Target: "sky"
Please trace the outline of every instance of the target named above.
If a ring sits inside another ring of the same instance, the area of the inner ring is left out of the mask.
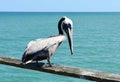
[[[0,12],[120,12],[120,0],[0,0]]]

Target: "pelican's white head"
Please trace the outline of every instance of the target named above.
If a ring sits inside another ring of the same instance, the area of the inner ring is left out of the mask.
[[[68,40],[70,48],[71,54],[73,54],[73,45],[72,34],[73,24],[72,20],[65,16],[63,16],[60,20],[58,24],[59,34],[64,34],[63,31],[66,33]]]

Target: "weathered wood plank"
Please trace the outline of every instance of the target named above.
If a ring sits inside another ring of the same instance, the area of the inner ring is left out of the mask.
[[[10,57],[0,56],[0,63],[3,64],[13,66],[22,68],[35,70],[45,72],[56,74],[61,75],[73,77],[78,78],[90,80],[101,82],[120,82],[120,74],[117,74],[106,72],[96,70],[92,70],[83,68],[70,67],[70,66],[59,65],[53,64],[53,66],[51,67],[47,66],[49,65],[41,62],[38,63],[40,64],[33,63],[25,65],[21,64],[21,60],[16,58]]]

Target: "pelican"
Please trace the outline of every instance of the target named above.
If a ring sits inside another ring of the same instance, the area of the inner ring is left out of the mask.
[[[65,16],[64,16],[59,20],[58,24],[58,28],[59,34],[57,35],[51,36],[47,38],[42,38],[34,40],[29,42],[26,48],[22,57],[22,63],[25,64],[32,63],[30,62],[36,61],[37,64],[39,60],[40,61],[46,59],[48,62],[49,66],[53,66],[52,65],[50,61],[50,58],[55,51],[63,41],[67,38],[68,38],[69,45],[71,53],[72,55],[73,53],[73,47],[72,34],[72,30],[73,24],[72,20],[68,18]],[[66,36],[65,34],[66,32]]]

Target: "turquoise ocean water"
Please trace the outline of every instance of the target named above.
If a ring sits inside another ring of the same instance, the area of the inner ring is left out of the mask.
[[[70,53],[67,41],[64,41],[56,51],[52,57],[51,58],[51,62],[53,63],[71,66],[79,67],[98,70],[106,71],[120,74],[120,22],[120,13],[31,13],[33,12],[25,13],[19,13],[1,12],[0,15],[0,54],[4,54],[6,56],[10,56],[14,57],[21,58],[24,50],[27,44],[30,40],[33,40],[39,38],[47,37],[53,35],[58,34],[57,24],[60,18],[65,15],[66,16],[72,19],[74,24],[73,32],[74,46],[74,55],[70,55]],[[92,82],[86,80],[73,78],[69,77],[52,74],[41,72],[30,70],[18,68],[10,66],[2,65],[0,63],[0,82],[79,82]]]

